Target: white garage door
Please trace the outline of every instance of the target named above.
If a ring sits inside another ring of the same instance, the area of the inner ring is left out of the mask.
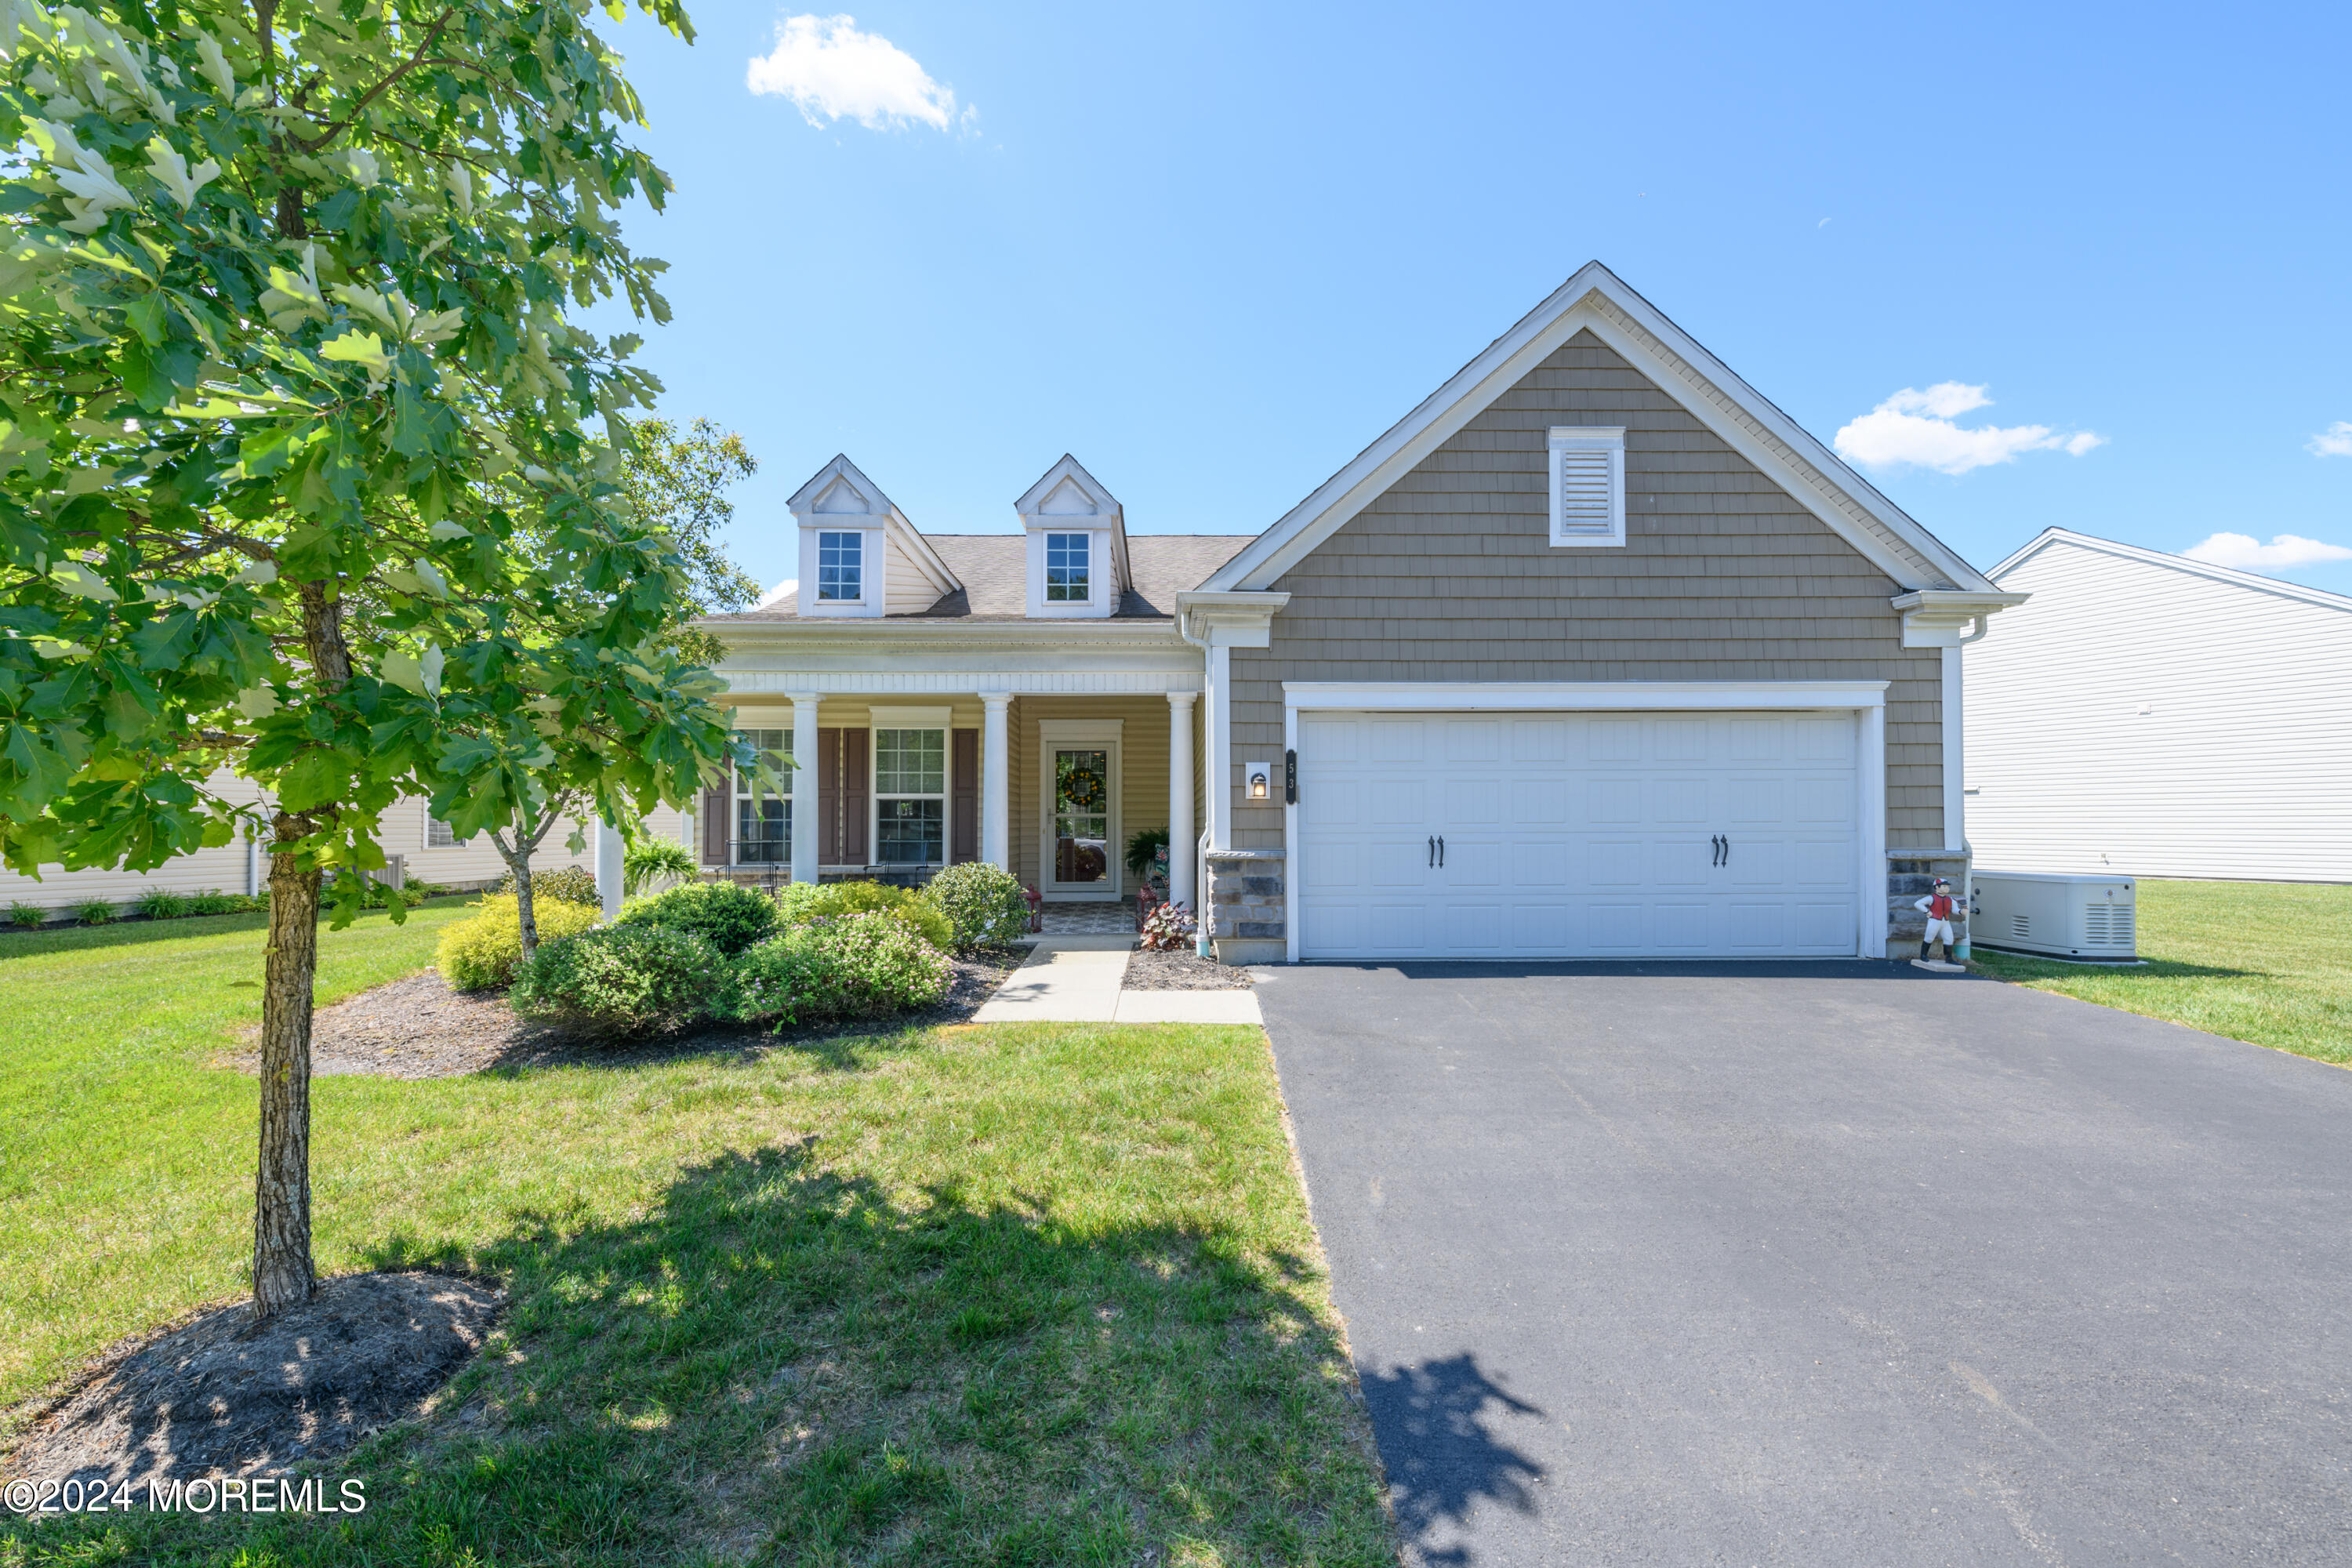
[[[1858,790],[1855,720],[1844,713],[1301,713],[1299,718],[1300,956],[1310,958],[1502,958],[1666,956],[1852,956],[1857,950]]]

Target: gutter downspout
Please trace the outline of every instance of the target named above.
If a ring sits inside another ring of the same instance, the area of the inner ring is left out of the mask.
[[[1965,836],[1965,751],[1961,755],[1962,777],[1958,797],[1962,803],[1963,820],[1959,833],[1952,835],[1962,853],[1964,864],[1961,908],[1966,915],[1962,937],[1952,956],[1962,962],[1969,962],[1972,956],[1972,941],[1975,909],[1973,880],[1974,863],[1972,847]],[[1960,637],[1948,652],[1957,665],[1961,660],[1960,648],[1983,638],[1989,631],[1989,615],[1974,617],[1972,630]],[[1964,672],[1957,672],[1956,685],[1964,692]],[[1964,735],[1964,717],[1960,731]]]

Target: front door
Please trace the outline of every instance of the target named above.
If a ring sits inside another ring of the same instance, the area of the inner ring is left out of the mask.
[[[1114,739],[1083,736],[1077,740],[1049,740],[1044,746],[1042,790],[1045,807],[1041,857],[1045,894],[1065,900],[1116,900],[1121,896],[1121,875],[1118,842],[1118,742]]]

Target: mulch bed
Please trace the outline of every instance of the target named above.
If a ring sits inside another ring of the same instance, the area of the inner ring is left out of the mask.
[[[413,1079],[441,1078],[490,1069],[574,1064],[623,1065],[715,1052],[747,1053],[885,1028],[920,1027],[967,1021],[1018,963],[1021,953],[985,953],[950,960],[953,973],[949,991],[937,1006],[884,1020],[853,1021],[775,1034],[728,1026],[701,1026],[666,1037],[617,1042],[517,1017],[501,993],[453,992],[437,972],[428,971],[381,985],[316,1013],[312,1028],[312,1072],[318,1076],[368,1075]],[[257,1068],[257,1031],[252,1031],[234,1063],[249,1071]]]
[[[1122,986],[1129,990],[1222,990],[1251,988],[1253,979],[1245,969],[1205,959],[1188,950],[1160,952],[1138,950],[1129,960]]]
[[[322,1281],[310,1300],[256,1327],[248,1301],[214,1308],[179,1326],[121,1345],[35,1423],[6,1457],[7,1478],[142,1487],[148,1480],[280,1474],[295,1464],[331,1457],[383,1427],[418,1414],[431,1394],[478,1352],[506,1299],[502,1289],[476,1280],[422,1271],[348,1275]]]

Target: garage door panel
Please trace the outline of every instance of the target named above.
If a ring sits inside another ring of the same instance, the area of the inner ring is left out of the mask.
[[[1595,778],[1587,781],[1587,821],[1597,826],[1636,825],[1642,821],[1642,787],[1639,780],[1626,778]]]
[[[1783,840],[1735,837],[1729,849],[1727,864],[1722,868],[1732,886],[1742,889],[1790,886],[1790,847]]]
[[[1704,888],[1709,883],[1714,854],[1712,844],[1698,838],[1653,840],[1649,847],[1650,885],[1664,888]]]
[[[1710,808],[1711,781],[1701,777],[1654,778],[1647,782],[1651,807],[1649,821],[1664,826],[1695,826],[1706,823],[1717,816]]]
[[[1364,786],[1368,805],[1367,819],[1372,826],[1423,826],[1432,820],[1429,805],[1430,785],[1420,778],[1378,777],[1368,780]]]
[[[1858,795],[1853,721],[1813,714],[1447,714],[1321,715],[1300,723],[1300,941],[1305,956],[1383,959],[1852,954],[1858,931]],[[1436,836],[1445,836],[1445,865],[1432,865]]]

